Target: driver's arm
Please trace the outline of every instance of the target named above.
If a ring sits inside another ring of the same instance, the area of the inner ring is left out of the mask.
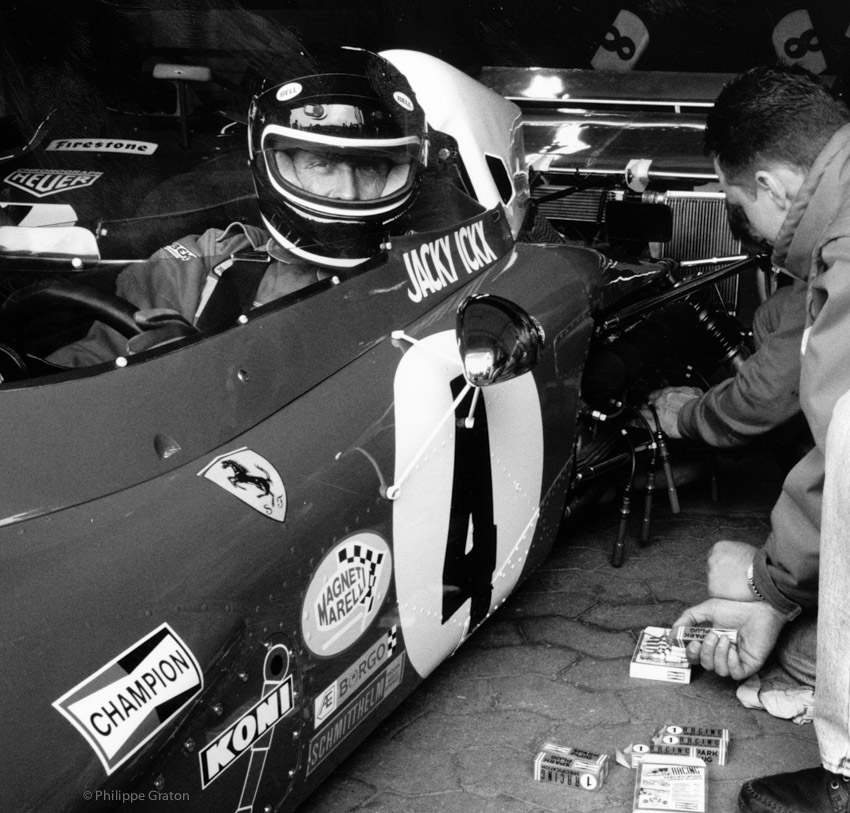
[[[172,310],[191,321],[198,302],[212,259],[220,254],[219,238],[223,232],[211,228],[199,236],[189,236],[156,251],[148,260],[129,265],[119,274],[116,283],[116,294],[136,306],[139,310],[162,309]],[[52,363],[67,367],[88,366],[108,361],[127,354],[127,339],[117,331],[99,322],[95,322],[85,337],[54,352],[46,359]]]

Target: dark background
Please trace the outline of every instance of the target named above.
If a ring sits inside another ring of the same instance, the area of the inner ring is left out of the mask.
[[[228,0],[5,0],[0,6],[0,115],[15,121],[28,137],[49,119],[42,131],[75,136],[128,131],[110,129],[110,112],[145,114],[174,108],[174,91],[168,82],[153,81],[152,66],[160,61],[211,66],[215,79],[192,99],[237,121],[244,118],[250,97],[264,78],[278,81],[310,72],[325,49],[347,44],[372,49],[404,48],[426,51],[477,77],[483,66],[590,68],[621,10],[637,15],[650,37],[633,70],[736,73],[754,65],[775,63],[783,50],[773,42],[776,27],[792,12],[805,9],[812,24],[805,37],[796,38],[797,54],[816,58],[820,73],[829,74],[843,93],[850,85],[850,3],[845,0],[546,0],[245,0],[241,4]]]
[[[99,85],[110,82],[110,75],[138,69],[131,60],[155,47],[194,50],[277,48],[280,58],[297,63],[300,49],[310,54],[325,45],[354,45],[373,49],[410,48],[429,52],[476,76],[482,65],[586,67],[621,8],[635,13],[650,31],[650,41],[637,66],[638,70],[738,72],[754,64],[771,63],[777,58],[771,38],[777,22],[794,9],[807,9],[817,37],[808,47],[820,49],[829,73],[846,76],[850,62],[850,4],[843,0],[595,0],[552,1],[506,0],[248,0],[241,5],[221,0],[6,0],[0,12],[0,60],[3,64],[4,96],[7,100],[23,93],[20,83],[37,85],[42,75],[79,74]],[[230,23],[222,24],[222,12],[229,10]],[[282,72],[291,74],[291,64]]]

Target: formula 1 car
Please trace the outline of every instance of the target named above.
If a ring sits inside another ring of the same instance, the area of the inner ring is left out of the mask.
[[[149,138],[55,132],[6,148],[3,182],[14,191],[0,206],[0,397],[6,474],[0,494],[0,663],[8,736],[3,739],[2,810],[110,809],[132,800],[135,811],[176,799],[184,810],[292,810],[422,681],[488,619],[547,555],[566,519],[610,489],[629,488],[636,472],[654,473],[666,459],[659,435],[637,409],[649,389],[703,360],[708,371],[742,351],[742,332],[728,329],[707,296],[753,261],[744,259],[709,272],[638,251],[617,257],[543,212],[562,140],[551,139],[552,161],[530,191],[521,108],[442,61],[408,50],[383,53],[405,75],[424,108],[439,153],[480,212],[447,227],[393,238],[379,260],[321,281],[212,330],[143,328],[133,318],[134,307],[113,294],[115,271],[162,243],[180,253],[179,237],[195,218],[247,219],[253,215],[239,168],[223,155],[191,164],[185,171],[227,193],[208,206],[156,211],[153,205],[104,220],[84,212],[85,193],[110,177],[102,162],[146,162],[157,147]],[[113,361],[67,370],[48,358],[94,320],[103,321],[127,336],[127,352]],[[609,225],[619,216],[631,245],[661,243],[670,206],[630,200],[625,165],[615,200],[606,200]],[[149,173],[136,201],[172,200],[158,192],[174,175]]]

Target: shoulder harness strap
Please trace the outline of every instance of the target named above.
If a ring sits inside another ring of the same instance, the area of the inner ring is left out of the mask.
[[[271,260],[270,254],[263,251],[252,251],[235,254],[215,267],[205,289],[196,317],[196,325],[200,331],[212,331],[234,324],[240,316],[252,308],[261,281]]]

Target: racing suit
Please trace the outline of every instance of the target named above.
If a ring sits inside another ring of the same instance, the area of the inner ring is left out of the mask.
[[[303,262],[275,243],[262,228],[234,222],[226,230],[209,229],[202,234],[189,236],[158,250],[146,261],[130,265],[119,274],[116,285],[116,293],[142,310],[165,309],[175,311],[194,324],[198,323],[209,296],[210,287],[217,277],[215,271],[235,253],[265,250],[270,258],[255,295],[253,305],[258,306],[317,282],[318,266]],[[115,330],[96,321],[85,337],[52,353],[48,361],[63,366],[87,366],[110,360],[127,353],[127,339]]]
[[[850,688],[847,677],[850,666],[850,638],[840,619],[850,616],[850,592],[846,587],[846,573],[820,573],[822,595],[818,596],[819,561],[822,554],[825,562],[846,561],[850,540],[843,534],[820,535],[827,432],[836,403],[850,388],[850,180],[850,123],[839,129],[820,153],[799,190],[777,238],[772,261],[808,285],[806,323],[801,348],[800,402],[813,436],[815,447],[789,472],[771,516],[771,534],[754,558],[753,583],[760,594],[790,620],[804,607],[819,605],[817,683],[815,722],[823,763],[828,770],[850,774]],[[820,657],[827,649],[832,659],[828,663]]]
[[[806,284],[796,283],[780,288],[756,310],[753,323],[756,352],[745,361],[735,375],[718,384],[699,397],[685,403],[677,415],[677,428],[683,437],[702,441],[711,447],[726,448],[740,446],[785,423],[799,412],[800,345],[806,320]]]

